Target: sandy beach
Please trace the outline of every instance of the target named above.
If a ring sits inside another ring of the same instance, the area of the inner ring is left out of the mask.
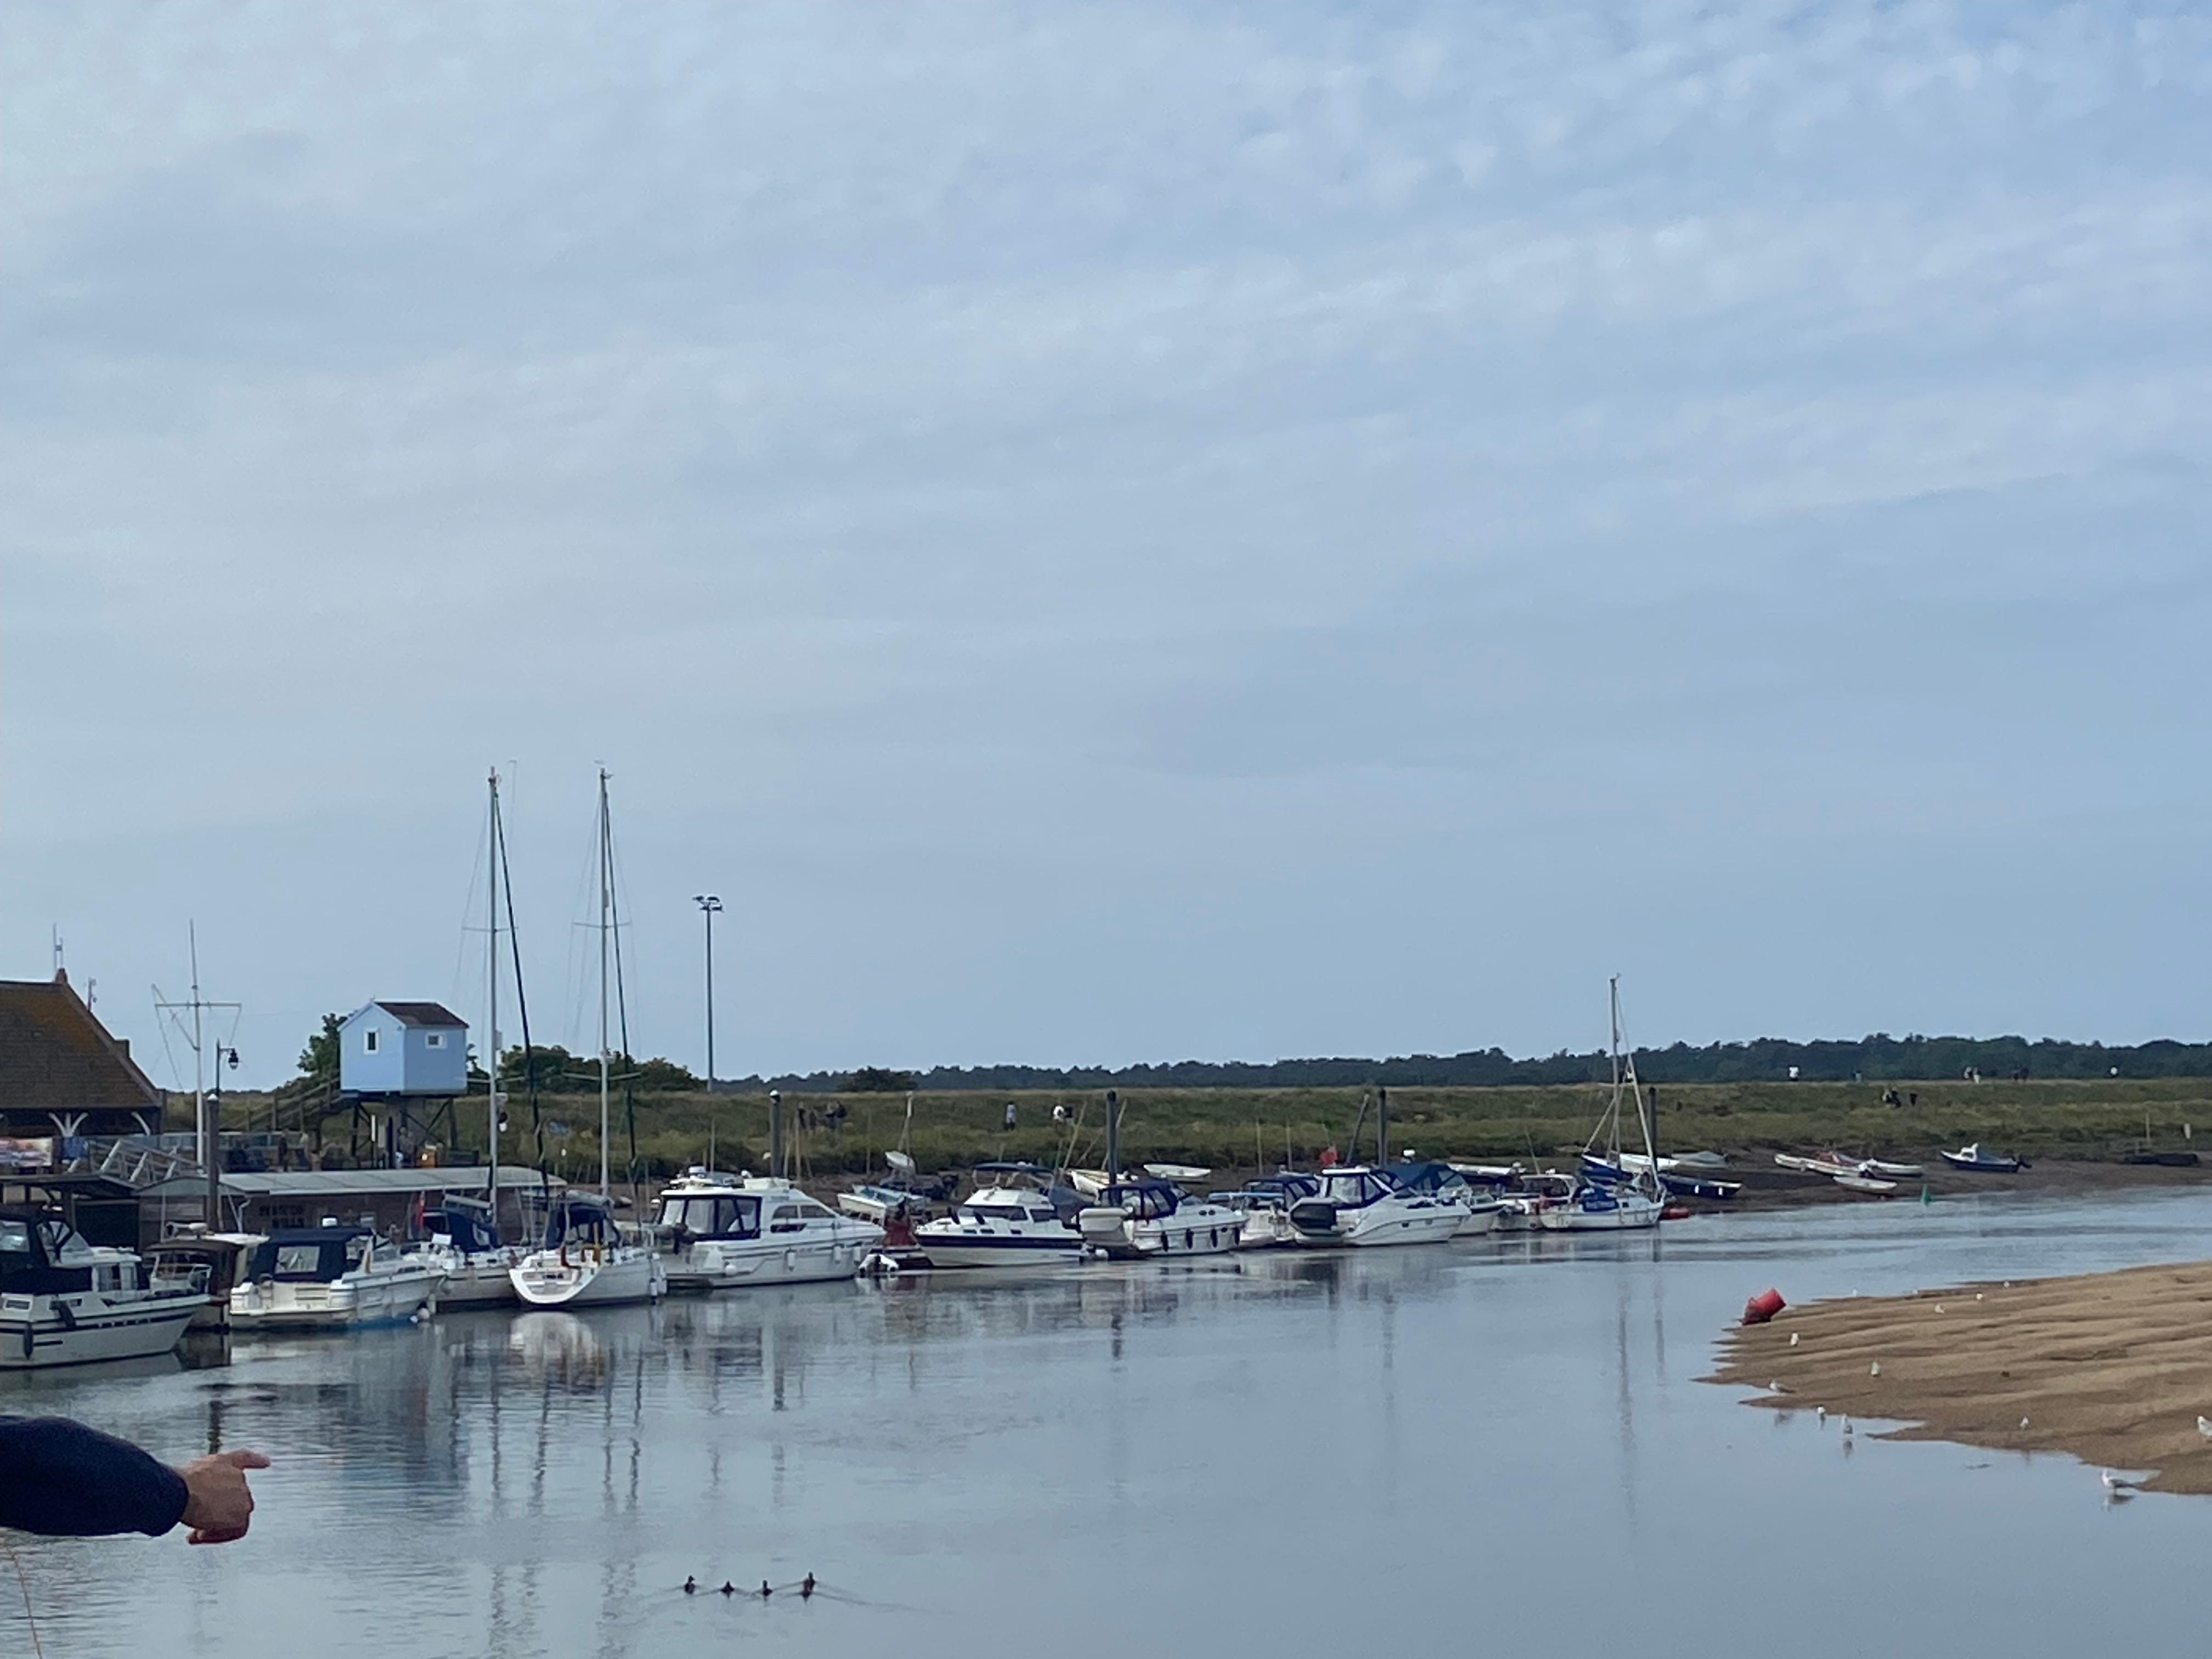
[[[1846,1299],[1788,1309],[1771,1323],[1732,1332],[1712,1382],[1757,1390],[1750,1403],[1785,1410],[1814,1410],[1863,1419],[1892,1438],[1948,1441],[1993,1449],[2066,1452],[2091,1465],[2141,1474],[2147,1490],[2212,1494],[2212,1440],[2198,1431],[2199,1414],[2212,1418],[2212,1263],[2153,1267],[2081,1277],[1968,1285],[1895,1297]]]

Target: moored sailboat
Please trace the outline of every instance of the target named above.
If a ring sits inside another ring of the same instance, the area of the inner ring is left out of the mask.
[[[1539,1208],[1532,1217],[1536,1225],[1548,1231],[1601,1231],[1638,1230],[1657,1226],[1665,1206],[1665,1189],[1661,1179],[1649,1108],[1635,1071],[1632,1052],[1623,1055],[1617,975],[1609,982],[1612,1088],[1607,1107],[1583,1150],[1581,1163],[1584,1177],[1568,1200]],[[1620,1163],[1620,1117],[1625,1094],[1633,1103],[1644,1150],[1640,1166],[1631,1170]]]

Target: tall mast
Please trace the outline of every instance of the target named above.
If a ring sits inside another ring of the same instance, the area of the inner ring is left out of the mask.
[[[488,1079],[488,1164],[487,1200],[493,1232],[498,1233],[499,1161],[501,1111],[498,975],[500,832],[499,781],[495,768],[489,771],[487,846],[487,939],[486,1066]]]
[[[611,1133],[609,1023],[611,921],[611,836],[607,787],[608,775],[603,766],[599,772],[599,1035],[600,1156],[599,1189],[602,1198],[611,1197],[610,1137]]]

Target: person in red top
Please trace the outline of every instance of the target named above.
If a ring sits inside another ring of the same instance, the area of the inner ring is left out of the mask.
[[[270,1468],[270,1459],[256,1450],[217,1453],[173,1469],[135,1445],[67,1419],[0,1417],[0,1527],[48,1535],[89,1536],[137,1532],[160,1536],[182,1523],[192,1545],[227,1543],[246,1536],[254,1505],[246,1471]]]

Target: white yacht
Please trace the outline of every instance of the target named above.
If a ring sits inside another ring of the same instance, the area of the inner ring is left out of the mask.
[[[1072,1218],[1081,1206],[1076,1194],[1054,1187],[1047,1172],[1031,1164],[994,1163],[976,1166],[976,1189],[947,1217],[924,1223],[915,1229],[915,1242],[933,1267],[994,1267],[1080,1260],[1085,1243]]]
[[[1492,1190],[1474,1187],[1459,1170],[1445,1162],[1408,1160],[1380,1167],[1378,1172],[1399,1188],[1456,1205],[1464,1213],[1454,1237],[1482,1237],[1497,1231],[1507,1206]]]
[[[612,1201],[599,1195],[569,1192],[552,1201],[544,1243],[510,1268],[510,1279],[518,1298],[532,1307],[574,1307],[647,1302],[664,1297],[669,1285],[661,1255],[648,1243],[626,1238],[614,1219]]]
[[[36,1206],[0,1208],[0,1369],[30,1369],[161,1355],[173,1348],[193,1318],[210,1304],[204,1278],[151,1284],[143,1281],[140,1258],[131,1251],[89,1244],[58,1214]]]
[[[1242,1218],[1239,1249],[1258,1249],[1298,1244],[1300,1239],[1287,1214],[1290,1205],[1318,1191],[1318,1177],[1286,1170],[1273,1176],[1255,1178],[1240,1189],[1212,1193],[1208,1201],[1234,1210]]]
[[[1609,982],[1612,1088],[1607,1109],[1584,1148],[1579,1164],[1583,1177],[1567,1200],[1540,1208],[1533,1218],[1544,1231],[1575,1232],[1644,1230],[1659,1225],[1666,1201],[1650,1106],[1635,1071],[1632,1050],[1624,1055],[1617,975]],[[1632,1168],[1623,1162],[1620,1117],[1625,1098],[1634,1106],[1644,1154]]]
[[[228,1316],[233,1330],[325,1330],[409,1320],[433,1305],[445,1274],[436,1266],[404,1257],[365,1227],[328,1225],[311,1229],[276,1230],[257,1244],[229,1297]]]
[[[1464,1206],[1401,1188],[1370,1168],[1356,1166],[1333,1168],[1318,1172],[1319,1190],[1289,1205],[1288,1218],[1300,1243],[1334,1247],[1365,1247],[1438,1243],[1455,1236],[1467,1216]]]
[[[874,1222],[834,1212],[785,1180],[745,1175],[736,1176],[693,1167],[659,1194],[657,1228],[665,1243],[667,1284],[675,1290],[708,1290],[851,1279],[885,1234]]]
[[[1083,1244],[1103,1255],[1123,1259],[1223,1254],[1240,1248],[1245,1218],[1238,1210],[1213,1201],[1190,1199],[1165,1179],[1125,1180],[1103,1188],[1098,1204],[1080,1210],[1076,1221]]]
[[[445,1276],[436,1298],[440,1308],[450,1310],[513,1304],[517,1297],[510,1273],[525,1255],[518,1247],[501,1244],[491,1221],[488,1205],[448,1194],[439,1208],[425,1212],[422,1222],[426,1238],[408,1249],[407,1258],[438,1268]]]

